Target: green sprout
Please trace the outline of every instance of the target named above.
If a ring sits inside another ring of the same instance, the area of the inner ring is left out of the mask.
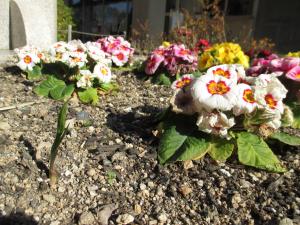
[[[67,110],[68,101],[66,101],[61,108],[59,114],[58,118],[56,136],[54,142],[51,148],[50,159],[50,167],[49,171],[50,185],[52,187],[56,185],[58,177],[58,174],[55,168],[55,160],[58,152],[58,148],[67,132],[69,126],[65,127],[66,122]]]
[[[109,184],[112,185],[114,181],[116,178],[116,173],[115,172],[111,170],[112,171],[108,171],[107,174],[107,179]]]

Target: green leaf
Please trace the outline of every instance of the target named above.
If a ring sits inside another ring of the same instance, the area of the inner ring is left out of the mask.
[[[246,132],[242,132],[237,135],[238,157],[241,163],[246,165],[251,166],[273,172],[284,172],[287,170],[281,166],[280,162],[276,156],[264,141],[263,139],[254,134]]]
[[[78,91],[79,98],[82,102],[86,103],[90,103],[94,104],[94,105],[98,103],[99,97],[98,99],[97,89],[93,88],[89,88],[83,91],[79,92]]]
[[[300,144],[300,137],[292,135],[282,132],[277,132],[273,134],[270,137],[270,138],[278,140],[286,144],[293,146],[299,146]]]
[[[287,105],[291,108],[291,109],[293,113],[294,119],[292,126],[293,128],[300,129],[300,106],[299,104],[295,102],[292,102]]]
[[[65,128],[65,124],[66,122],[68,101],[64,103],[60,110],[58,115],[57,126],[56,136],[53,144],[51,148],[50,159],[50,168],[52,168],[54,164],[55,160],[58,150],[58,148],[64,137],[67,131],[67,128]]]
[[[48,96],[50,91],[54,89],[59,86],[65,85],[65,82],[61,80],[57,79],[56,78],[52,76],[48,76],[47,80],[44,80],[41,84],[34,88],[34,92],[39,95],[42,96]]]
[[[161,164],[165,164],[175,153],[182,145],[186,139],[188,137],[185,135],[183,135],[178,132],[175,125],[171,126],[167,129],[164,132],[161,138],[158,150],[158,157],[159,161]]]
[[[63,85],[59,85],[54,88],[49,92],[51,97],[56,100],[66,99],[66,98],[70,97],[73,92],[75,88],[73,84],[66,86],[65,84]]]
[[[171,81],[171,80],[166,74],[162,73],[161,74],[155,75],[152,77],[152,81],[153,83],[163,85],[170,86],[172,82]]]
[[[42,76],[41,67],[36,65],[37,66],[34,66],[32,71],[29,71],[28,69],[27,74],[27,78],[30,80],[39,80],[41,77]]]
[[[189,136],[185,141],[178,151],[177,151],[175,155],[174,160],[193,160],[202,158],[208,151],[209,149],[209,144],[204,138]]]
[[[111,83],[101,83],[100,85],[100,89],[105,92],[116,91],[120,88],[119,87],[117,83],[109,82]]]
[[[214,160],[224,162],[231,156],[234,149],[234,145],[232,142],[225,139],[217,138],[219,139],[213,139],[210,144],[209,154]]]

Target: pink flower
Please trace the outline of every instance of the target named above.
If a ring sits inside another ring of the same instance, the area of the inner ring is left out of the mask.
[[[290,70],[286,73],[286,77],[295,81],[296,81],[300,82],[300,66],[296,66]]]
[[[300,58],[292,57],[286,57],[288,58],[284,58],[282,64],[282,70],[286,72],[294,68],[295,67],[300,65]]]
[[[164,62],[164,57],[162,55],[156,54],[154,54],[152,55],[148,58],[146,66],[145,71],[146,74],[150,75],[154,74],[161,63],[163,60]]]
[[[128,56],[127,52],[123,51],[114,51],[112,55],[112,59],[113,63],[117,66],[122,66],[128,62]]]

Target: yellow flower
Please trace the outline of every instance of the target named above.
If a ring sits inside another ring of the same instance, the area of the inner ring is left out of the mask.
[[[162,46],[166,48],[170,46],[171,45],[170,42],[164,41],[162,44]]]
[[[241,64],[245,67],[249,67],[249,56],[245,55],[240,46],[240,45],[234,43],[228,42],[223,42],[225,43],[215,44],[208,49],[200,56],[199,63],[199,68],[201,69],[205,69],[212,66],[222,64]]]
[[[292,57],[300,57],[300,51],[296,52],[290,52],[285,56]]]
[[[198,62],[199,67],[201,70],[206,69],[213,66],[214,59],[209,52],[205,52],[200,56],[199,60],[199,64]]]

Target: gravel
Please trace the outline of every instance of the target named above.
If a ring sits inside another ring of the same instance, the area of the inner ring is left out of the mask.
[[[298,224],[300,219],[300,149],[295,147],[275,149],[276,153],[289,170],[286,174],[274,174],[242,166],[236,162],[236,156],[231,158],[226,164],[218,164],[207,157],[199,161],[174,163],[163,167],[157,163],[157,153],[158,139],[153,135],[155,128],[153,121],[157,113],[167,106],[172,92],[169,88],[155,85],[139,80],[132,74],[119,74],[116,79],[120,86],[120,91],[113,95],[101,96],[98,106],[83,105],[74,97],[70,103],[68,117],[70,130],[63,141],[57,157],[56,165],[60,175],[56,189],[50,189],[48,176],[49,152],[55,136],[57,112],[62,102],[38,97],[32,91],[33,83],[27,81],[14,67],[0,68],[0,107],[8,106],[34,101],[45,101],[31,106],[0,112],[0,224],[23,224],[58,225],[81,224],[184,224],[259,224]]]

